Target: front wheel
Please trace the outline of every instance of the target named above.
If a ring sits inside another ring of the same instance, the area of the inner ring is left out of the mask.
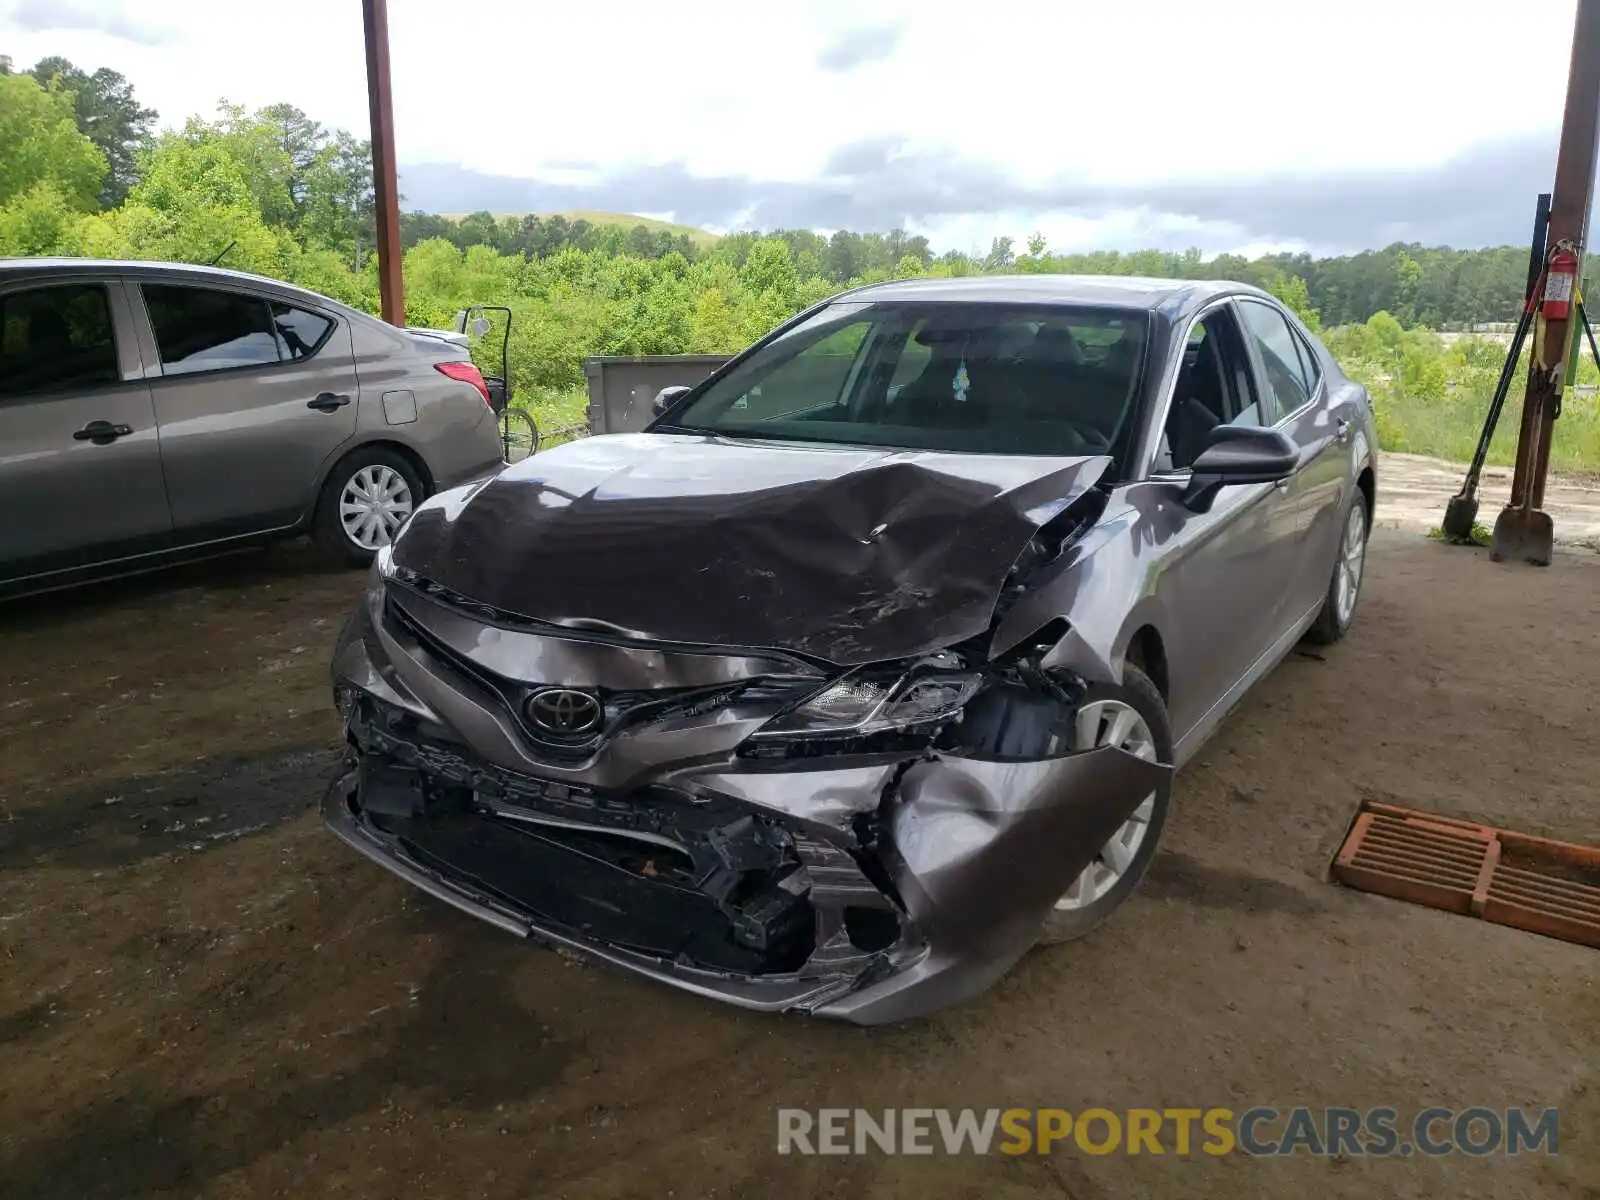
[[[1042,928],[1038,941],[1048,945],[1075,939],[1090,932],[1123,903],[1137,887],[1153,858],[1170,808],[1171,772],[1148,794],[1055,903]],[[1165,704],[1158,690],[1136,665],[1125,664],[1122,684],[1093,684],[1071,715],[1071,728],[1063,731],[1061,750],[1080,752],[1111,746],[1150,762],[1172,763],[1173,751]]]

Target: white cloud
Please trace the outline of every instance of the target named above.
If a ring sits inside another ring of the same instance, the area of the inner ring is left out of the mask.
[[[1345,0],[1335,5],[1286,0],[1090,0],[887,3],[882,0],[682,0],[673,6],[618,0],[562,5],[492,0],[442,7],[434,0],[389,0],[397,143],[401,163],[454,163],[485,174],[551,179],[675,163],[694,176],[814,183],[838,148],[892,137],[961,165],[979,164],[1036,191],[1068,180],[1098,190],[1293,176],[1434,167],[1479,144],[1554,127],[1563,106],[1565,47],[1552,52],[1548,31],[1570,24],[1572,0],[1522,0],[1516,11],[1480,0]],[[49,53],[122,71],[170,124],[225,97],[252,107],[287,99],[325,123],[365,133],[367,117],[359,3],[278,0],[268,9],[203,0],[164,0],[159,13],[173,40],[139,45],[110,32],[122,5],[75,0],[0,0],[0,37],[19,67]],[[944,225],[1022,236],[1042,223],[1066,241],[1145,232],[1133,218],[1021,212],[947,214]],[[821,64],[857,33],[892,30],[888,55],[840,73]],[[44,30],[34,18],[46,6],[75,16]],[[661,209],[668,197],[639,195],[633,209]],[[1529,198],[1549,181],[1529,180]]]

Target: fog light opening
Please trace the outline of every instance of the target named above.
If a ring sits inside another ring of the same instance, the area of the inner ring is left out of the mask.
[[[846,933],[852,945],[863,951],[874,952],[886,949],[898,939],[900,931],[898,918],[892,910],[857,906],[847,906],[843,914]]]

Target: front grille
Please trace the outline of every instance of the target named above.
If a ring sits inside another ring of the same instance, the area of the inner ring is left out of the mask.
[[[774,709],[798,700],[819,686],[817,679],[800,676],[770,676],[718,685],[640,690],[595,688],[575,689],[594,697],[602,706],[603,718],[598,728],[578,736],[563,736],[540,729],[529,719],[528,704],[535,694],[552,685],[514,680],[484,668],[437,638],[389,595],[384,600],[386,619],[444,666],[493,694],[513,717],[522,733],[549,762],[573,763],[587,760],[607,741],[631,726],[657,721],[691,718],[737,702]]]

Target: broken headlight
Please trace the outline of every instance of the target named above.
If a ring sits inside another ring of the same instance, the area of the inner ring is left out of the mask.
[[[861,735],[938,723],[955,717],[981,684],[980,674],[950,668],[936,661],[911,667],[869,668],[849,673],[816,692],[796,706],[768,721],[754,736]]]

